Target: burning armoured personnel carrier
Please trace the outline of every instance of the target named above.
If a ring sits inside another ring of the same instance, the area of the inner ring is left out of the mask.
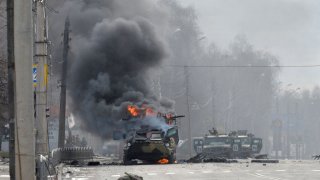
[[[206,135],[202,140],[202,143],[198,143],[198,145],[194,144],[195,148],[202,149],[201,156],[204,158],[227,158],[231,159],[238,158],[246,158],[253,157],[258,154],[259,154],[262,148],[262,138],[256,138],[253,134],[249,134],[244,130],[238,131],[234,131],[228,134],[221,135],[217,131],[213,129],[214,130],[210,131],[210,135]],[[202,147],[195,147],[200,146]]]
[[[132,117],[131,118],[136,120],[141,121],[140,127],[133,128],[129,136],[126,141],[124,148],[123,161],[124,164],[129,164],[133,160],[137,159],[146,162],[151,163],[170,164],[175,162],[176,158],[176,147],[179,141],[178,128],[176,125],[176,119],[184,116],[176,116],[165,114],[158,113],[154,113],[153,110],[149,109],[142,108],[138,109],[137,107],[132,106],[128,108],[128,109]]]

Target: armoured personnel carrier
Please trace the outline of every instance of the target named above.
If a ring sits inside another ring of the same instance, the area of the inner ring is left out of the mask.
[[[246,158],[253,157],[258,154],[259,154],[262,148],[262,140],[263,139],[254,137],[254,135],[251,134],[247,135],[239,135],[231,136],[232,140],[232,158]]]
[[[176,119],[185,116],[176,116],[169,114],[154,113],[154,111],[149,109],[134,109],[137,107],[131,106],[128,108],[131,113],[133,119],[137,119],[141,121],[146,121],[150,118],[162,124],[154,127],[154,123],[145,123],[138,128],[132,130],[126,141],[124,148],[123,159],[123,164],[129,164],[133,160],[141,160],[145,162],[150,163],[170,164],[175,162],[176,158],[176,147],[179,141],[178,128],[176,124]]]
[[[210,158],[219,157],[230,158],[232,155],[232,138],[226,135],[218,135],[214,136],[206,136],[204,137],[203,152],[202,152],[206,157]]]
[[[138,130],[128,139],[126,144],[124,148],[124,153],[123,160],[124,164],[128,164],[131,160],[138,159],[150,163],[171,164],[175,162],[176,158],[176,146],[179,139],[178,134],[178,130],[176,126],[173,126],[165,132],[163,130],[155,129],[151,129],[147,127]]]
[[[256,138],[253,134],[249,134],[244,130],[238,131],[234,131],[228,134],[219,134],[213,127],[213,130],[210,130],[210,135],[206,135],[203,139],[202,152],[202,157],[207,158],[227,158],[231,159],[236,158],[246,158],[253,157],[258,154],[259,154],[262,148],[262,138]],[[198,146],[197,149],[199,149],[200,144],[194,144],[194,146]]]

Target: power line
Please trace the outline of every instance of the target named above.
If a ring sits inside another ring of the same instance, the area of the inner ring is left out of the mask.
[[[320,65],[165,65],[162,67],[170,67],[183,68],[187,67],[194,68],[320,68]]]

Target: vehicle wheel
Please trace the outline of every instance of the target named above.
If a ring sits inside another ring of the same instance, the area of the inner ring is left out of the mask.
[[[175,154],[172,154],[170,155],[168,161],[169,159],[169,164],[174,164],[176,160],[176,158]]]
[[[128,155],[126,151],[124,151],[123,158],[123,164],[125,165],[129,165],[131,161],[132,160],[128,158]]]

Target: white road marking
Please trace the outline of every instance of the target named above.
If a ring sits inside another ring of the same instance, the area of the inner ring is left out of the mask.
[[[194,174],[194,172],[187,172],[190,174]]]
[[[212,173],[212,171],[203,171],[201,172],[207,174],[208,173]]]
[[[72,178],[72,180],[88,180],[90,178]]]
[[[278,172],[283,172],[287,170],[274,170]]]
[[[320,172],[320,170],[311,170],[315,172]]]
[[[281,180],[281,178],[278,178],[269,176],[263,175],[259,173],[255,173],[256,175],[256,177],[262,178],[266,178],[272,180]]]
[[[111,175],[111,177],[120,177],[122,175]]]
[[[147,173],[147,175],[152,176],[157,175],[157,173]]]
[[[6,178],[10,178],[10,175],[0,175],[0,177]]]
[[[257,173],[253,174],[249,173],[246,174],[253,176],[254,176],[258,178],[268,179],[273,180],[282,180],[279,178],[271,177],[267,176]]]
[[[226,173],[231,173],[233,171],[228,170],[226,170],[222,172]]]
[[[262,177],[255,174],[247,173],[249,175],[257,177]]]
[[[173,172],[168,172],[164,174],[171,175],[176,174]]]

